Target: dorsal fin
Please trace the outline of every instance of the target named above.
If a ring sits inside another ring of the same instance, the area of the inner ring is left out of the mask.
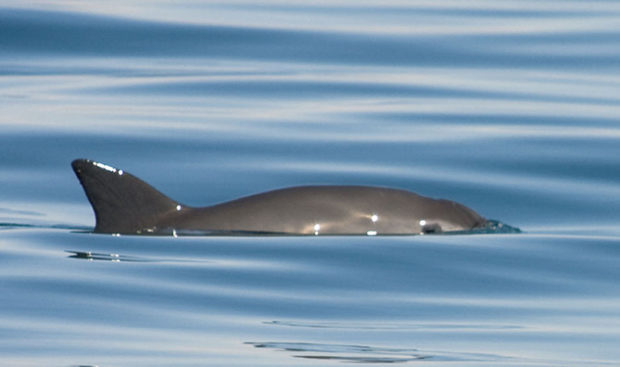
[[[157,223],[163,218],[181,210],[182,206],[140,179],[124,171],[94,161],[83,159],[77,159],[72,162],[72,167],[80,182],[93,208],[96,218],[95,232],[104,233],[117,233],[132,234],[156,230]]]

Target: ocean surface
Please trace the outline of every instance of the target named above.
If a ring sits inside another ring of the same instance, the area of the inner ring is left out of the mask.
[[[363,365],[460,366],[620,366],[620,1],[296,1],[113,0],[104,2],[50,0],[18,1],[0,0],[0,366],[358,366]],[[407,236],[118,236],[93,234],[94,214],[69,164],[75,157],[92,159],[132,172],[181,203],[204,206],[268,190],[297,185],[332,184],[388,186],[461,202],[483,215],[520,228],[523,233]]]

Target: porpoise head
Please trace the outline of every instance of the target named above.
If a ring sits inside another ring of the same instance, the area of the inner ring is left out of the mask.
[[[473,210],[459,203],[453,201],[441,199],[431,199],[424,206],[424,213],[418,215],[419,218],[416,223],[419,227],[419,233],[424,234],[439,233],[461,231],[465,231],[478,228],[482,228],[488,223],[486,219]]]

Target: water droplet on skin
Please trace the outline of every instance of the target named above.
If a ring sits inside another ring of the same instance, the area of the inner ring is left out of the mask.
[[[314,225],[314,232],[315,230],[314,234],[317,235],[318,235],[321,227],[321,225],[317,223],[317,224]]]
[[[93,165],[97,167],[110,172],[115,173],[117,172],[117,169],[108,165],[102,163],[96,162],[92,162]]]

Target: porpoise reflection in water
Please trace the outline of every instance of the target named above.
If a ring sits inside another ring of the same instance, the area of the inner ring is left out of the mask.
[[[429,198],[404,190],[379,187],[357,186],[303,186],[286,188],[253,195],[211,206],[198,208],[185,205],[171,199],[140,179],[122,170],[92,160],[78,159],[72,162],[72,167],[80,181],[95,213],[96,223],[94,231],[98,233],[139,234],[213,233],[220,234],[277,234],[300,235],[398,235],[461,232],[497,226],[498,222],[488,221],[473,210],[453,201]]]

